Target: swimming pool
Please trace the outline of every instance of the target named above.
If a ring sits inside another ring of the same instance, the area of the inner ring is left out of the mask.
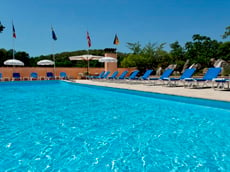
[[[118,89],[114,89],[76,84],[71,84],[60,81],[36,81],[32,82],[8,82],[0,83],[1,94],[0,99],[1,104],[0,109],[0,171],[133,171],[230,171],[230,104],[225,102],[208,101],[199,99],[190,99],[182,97],[171,96]]]

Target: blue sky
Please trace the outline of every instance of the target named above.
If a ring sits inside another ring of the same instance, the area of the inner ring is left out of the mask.
[[[87,30],[90,35],[92,43],[91,49],[117,48],[120,52],[129,52],[127,45],[127,41],[132,43],[139,42],[143,46],[150,42],[159,44],[167,42],[165,50],[170,50],[168,45],[178,40],[181,45],[188,41],[192,41],[192,35],[199,34],[221,41],[226,41],[221,39],[221,36],[224,32],[226,27],[230,25],[230,0],[142,0],[61,0],[4,0],[0,6],[0,21],[7,28],[0,35],[0,48],[12,49],[14,45],[16,51],[26,51],[31,57],[78,50],[88,49],[86,37]],[[13,44],[12,31],[12,21],[13,21],[17,36]],[[113,45],[113,40],[116,32],[120,41],[118,46]],[[57,41],[52,40],[51,31],[51,24],[57,36]]]

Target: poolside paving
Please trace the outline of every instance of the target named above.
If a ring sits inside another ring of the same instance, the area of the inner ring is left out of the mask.
[[[94,85],[101,86],[119,88],[134,90],[157,93],[174,95],[190,97],[201,98],[215,100],[226,101],[230,102],[230,90],[215,90],[212,88],[200,88],[196,89],[192,88],[176,87],[170,87],[159,85],[151,85],[144,83],[137,83],[133,84],[132,82],[127,82],[125,83],[104,81],[90,80],[73,80],[73,82],[84,84]]]

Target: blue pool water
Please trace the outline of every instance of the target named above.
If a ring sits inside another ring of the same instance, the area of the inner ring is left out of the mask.
[[[36,81],[32,82],[8,82],[0,83],[0,100],[1,104],[0,109],[0,171],[50,171],[54,172],[81,171],[128,171],[132,172],[147,171],[230,171],[230,103],[204,100],[137,92],[118,89],[113,89],[75,84],[71,84],[60,81]]]

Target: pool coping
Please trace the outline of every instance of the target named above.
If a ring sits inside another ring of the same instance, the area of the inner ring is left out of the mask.
[[[137,84],[123,83],[105,82],[93,80],[73,80],[69,82],[92,85],[101,86],[115,88],[119,88],[131,90],[142,91],[147,92],[164,94],[171,95],[181,96],[193,98],[197,98],[204,99],[220,101],[226,102],[230,102],[230,91],[216,90],[212,88],[198,89],[192,89],[181,87],[168,87],[160,85],[148,86],[150,85],[144,84]]]

